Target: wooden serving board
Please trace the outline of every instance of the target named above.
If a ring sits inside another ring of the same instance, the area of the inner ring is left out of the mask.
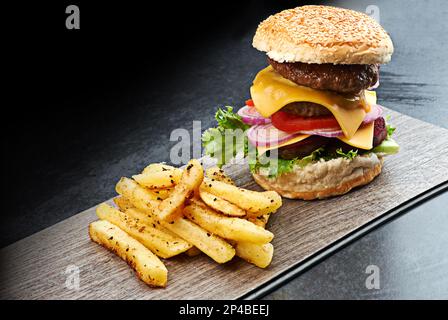
[[[1,250],[2,274],[0,281],[0,297],[10,299],[233,299],[241,297],[281,275],[311,257],[327,249],[336,242],[424,192],[448,181],[448,130],[437,127],[390,110],[385,111],[392,116],[391,121],[397,128],[395,137],[401,147],[400,153],[386,158],[382,174],[370,184],[341,197],[310,202],[295,200],[284,200],[283,206],[271,219],[268,227],[275,235],[273,242],[275,250],[272,264],[266,269],[260,269],[237,258],[224,265],[218,265],[205,255],[191,258],[183,255],[165,261],[169,274],[168,286],[164,289],[155,289],[147,286],[137,278],[125,262],[98,245],[90,241],[87,230],[88,224],[96,219],[95,208],[89,209]],[[238,185],[250,189],[260,190],[248,172],[247,166],[234,166],[225,169],[236,181]],[[66,271],[71,265],[79,268],[79,289],[66,286],[67,276]]]

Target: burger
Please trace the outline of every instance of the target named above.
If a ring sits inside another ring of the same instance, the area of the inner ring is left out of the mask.
[[[391,137],[395,128],[386,123],[381,105],[377,105],[375,89],[379,84],[379,64],[389,63],[393,50],[393,44],[388,34],[375,20],[365,14],[350,10],[326,6],[303,6],[286,10],[269,17],[258,26],[253,42],[255,48],[267,54],[268,66],[257,73],[250,89],[251,99],[246,101],[246,105],[235,113],[231,107],[219,109],[216,115],[218,126],[205,131],[202,138],[205,153],[216,158],[219,165],[227,164],[240,148],[246,157],[250,154],[256,154],[249,161],[250,170],[256,182],[266,190],[274,190],[286,198],[310,200],[345,194],[354,188],[371,182],[382,170],[384,156],[398,152],[399,147]],[[230,145],[224,136],[232,131],[243,130],[245,137],[243,143]]]

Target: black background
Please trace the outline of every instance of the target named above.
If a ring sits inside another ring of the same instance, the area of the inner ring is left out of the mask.
[[[227,38],[233,41],[252,31],[260,20],[284,7],[292,7],[295,1],[153,1],[130,1],[122,2],[100,1],[53,1],[55,2],[22,3],[6,11],[8,37],[11,42],[7,51],[11,54],[5,62],[9,72],[6,94],[11,98],[4,106],[6,113],[3,123],[3,182],[6,210],[2,212],[3,218],[0,246],[4,246],[39,230],[92,205],[112,194],[113,184],[106,194],[99,195],[95,190],[101,188],[94,179],[98,175],[89,165],[100,157],[113,158],[115,153],[126,152],[127,147],[120,146],[120,137],[141,126],[161,128],[184,106],[176,104],[175,96],[181,91],[192,90],[181,85],[192,84],[182,73],[190,70],[216,48],[217,39]],[[65,9],[71,3],[80,7],[80,30],[68,30],[65,26]],[[56,201],[48,202],[55,195],[90,177],[89,190],[83,190],[84,194],[65,194]],[[216,65],[202,66],[197,75],[203,80],[209,72],[225,75],[226,67]],[[151,120],[150,113],[157,115],[163,113],[169,116],[165,120],[137,123],[142,117]],[[210,119],[217,105],[241,102],[221,100],[209,105]],[[153,132],[135,143],[157,139],[157,135]],[[148,162],[154,160],[169,160],[167,153],[156,159],[149,158]],[[106,149],[114,144],[118,145],[111,151]]]

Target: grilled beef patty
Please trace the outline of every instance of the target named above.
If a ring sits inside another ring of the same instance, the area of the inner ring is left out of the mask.
[[[292,114],[303,117],[326,116],[332,115],[332,114],[328,109],[321,105],[315,103],[309,102],[293,102],[283,107],[281,110],[286,112]]]
[[[340,93],[357,94],[363,90],[372,86],[378,81],[379,71],[379,66],[374,64],[370,65],[312,64],[298,62],[292,63],[280,63],[268,58],[268,61],[275,70],[282,76],[300,85],[320,90],[328,90]]]

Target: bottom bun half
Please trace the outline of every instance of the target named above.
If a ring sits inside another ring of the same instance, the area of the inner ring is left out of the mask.
[[[382,157],[377,156],[374,152],[368,155],[358,156],[351,160],[343,158],[339,158],[326,161],[321,161],[307,165],[303,168],[295,167],[293,171],[279,176],[275,178],[270,178],[259,173],[253,173],[253,177],[258,184],[266,190],[273,190],[277,192],[285,198],[306,200],[321,199],[344,194],[356,187],[370,183],[373,179],[381,173],[383,161]]]

